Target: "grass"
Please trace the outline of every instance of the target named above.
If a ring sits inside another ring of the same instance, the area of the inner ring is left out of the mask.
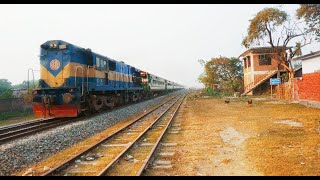
[[[31,111],[27,112],[11,112],[1,113],[0,116],[0,121],[5,120],[12,118],[24,116],[29,115],[33,114],[32,113]]]
[[[224,104],[224,98],[204,98],[195,94],[188,98],[184,108],[182,108],[180,116],[182,130],[180,135],[168,135],[165,141],[172,142],[177,142],[178,146],[173,149],[168,150],[176,153],[173,157],[169,159],[173,165],[173,169],[165,170],[150,171],[148,175],[264,175],[268,176],[273,175],[285,176],[300,175],[305,175],[320,176],[320,109],[308,107],[297,104],[291,104],[285,101],[271,100],[267,98],[258,100],[253,97],[231,98],[229,104]],[[224,144],[218,133],[231,126],[247,138],[239,147],[228,144]],[[290,120],[303,123],[303,127],[293,127],[288,125],[273,123],[280,120]],[[249,98],[253,98],[253,105],[249,106],[246,101]],[[267,96],[259,96],[260,99]],[[231,149],[230,153],[225,150]]]
[[[15,112],[1,113],[0,116],[0,126],[4,126],[22,122],[31,120],[35,119],[33,114],[32,111],[28,111],[26,112]]]

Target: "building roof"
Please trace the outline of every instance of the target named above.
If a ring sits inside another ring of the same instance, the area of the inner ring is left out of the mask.
[[[239,58],[242,56],[251,52],[254,53],[270,53],[270,50],[273,48],[270,46],[266,47],[254,47],[247,50],[240,55]],[[287,48],[286,50],[290,48],[293,48],[291,47],[287,47]],[[284,47],[279,47],[279,49],[282,48]]]
[[[295,61],[302,60],[307,60],[315,57],[319,57],[320,55],[320,51],[315,51],[317,52],[312,52],[308,54],[294,58],[293,60]]]

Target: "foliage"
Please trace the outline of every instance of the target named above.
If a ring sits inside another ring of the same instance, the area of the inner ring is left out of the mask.
[[[217,58],[213,58],[209,61],[208,62],[200,61],[198,62],[203,62],[202,65],[203,65],[205,70],[203,74],[199,76],[199,81],[204,84],[207,88],[211,87],[212,90],[213,88],[215,84],[219,86],[219,88],[214,88],[216,90],[218,89],[224,92],[232,92],[239,91],[243,86],[243,68],[242,64],[240,60],[236,58],[219,57]]]
[[[268,36],[268,31],[275,31],[275,28],[282,25],[288,18],[288,14],[285,12],[278,9],[272,8],[265,8],[265,9],[256,14],[256,16],[251,20],[249,21],[251,22],[248,29],[248,36],[245,37],[242,43],[246,48],[250,48],[248,47],[254,42],[255,42],[259,43],[261,39],[262,39],[266,36]]]
[[[289,74],[287,73],[285,73],[281,75],[281,80],[282,78],[283,82],[288,82],[289,80]]]
[[[247,36],[243,39],[242,44],[247,48],[255,44],[260,46],[260,43],[264,42],[268,43],[271,47],[271,58],[275,59],[290,72],[290,78],[294,77],[294,73],[291,61],[295,56],[301,55],[301,48],[308,44],[310,44],[312,39],[309,35],[309,31],[305,31],[301,30],[300,25],[302,23],[296,21],[292,22],[288,14],[287,13],[276,8],[266,8],[259,12],[258,12],[252,20],[250,20],[250,24],[247,31]],[[293,43],[297,44],[293,47],[290,47],[288,43]]]
[[[6,120],[11,118],[16,117],[24,116],[32,114],[32,111],[28,111],[24,112],[10,112],[0,113],[0,120]]]
[[[0,99],[5,99],[13,97],[11,87],[11,82],[10,82],[6,79],[0,79]]]
[[[28,87],[28,81],[24,81],[20,84],[12,85],[12,88],[17,89],[27,89]],[[30,80],[29,83],[29,88],[32,89],[35,87],[38,87],[39,83],[39,81],[35,80],[33,83],[33,80]]]
[[[212,89],[214,88],[210,87],[207,87],[209,88],[205,88],[205,91],[208,96],[220,96],[220,93]]]
[[[316,38],[319,42],[320,40],[320,4],[301,4],[299,9],[298,9],[296,13],[299,19],[303,18],[306,22],[308,26],[308,30],[312,32],[316,35]]]

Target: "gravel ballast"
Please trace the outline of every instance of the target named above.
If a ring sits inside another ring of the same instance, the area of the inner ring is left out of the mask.
[[[54,154],[71,146],[91,136],[100,132],[122,120],[130,117],[164,101],[168,95],[150,100],[122,108],[109,112],[99,114],[82,121],[77,122],[60,127],[55,128],[45,132],[40,133],[4,144],[0,146],[0,176],[10,175],[19,171],[27,167],[33,163],[38,162],[53,155]],[[169,95],[175,94],[174,92]]]

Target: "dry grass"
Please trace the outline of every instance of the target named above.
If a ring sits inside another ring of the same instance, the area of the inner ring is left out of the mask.
[[[179,145],[175,147],[164,147],[161,151],[175,151],[175,156],[165,158],[157,156],[158,159],[172,161],[173,169],[155,170],[151,169],[146,172],[146,175],[316,175],[320,175],[320,138],[319,133],[320,113],[320,109],[311,108],[296,104],[290,104],[285,102],[277,103],[270,103],[270,100],[265,100],[253,101],[253,105],[249,106],[246,101],[248,99],[232,99],[229,104],[224,104],[224,99],[204,98],[189,97],[183,106],[179,116],[175,121],[181,121],[181,130],[179,134],[170,134],[165,137],[165,142],[175,142]],[[236,146],[223,142],[219,134],[230,126],[247,138],[240,146]],[[304,127],[294,127],[287,125],[273,123],[278,120],[291,120],[301,122]]]
[[[11,125],[13,124],[25,122],[37,119],[33,116],[35,115],[26,115],[24,116],[15,117],[5,120],[1,120],[0,123],[0,127],[3,126]]]

